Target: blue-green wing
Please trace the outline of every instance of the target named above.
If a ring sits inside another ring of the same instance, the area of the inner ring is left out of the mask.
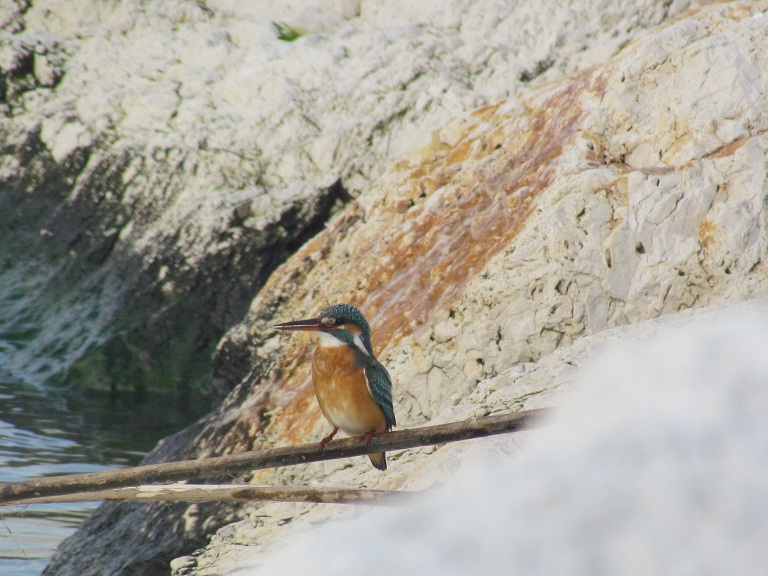
[[[396,425],[396,421],[393,407],[392,392],[392,385],[390,377],[387,371],[381,363],[374,361],[365,367],[365,374],[374,400],[382,410],[386,418],[387,424],[387,431]]]

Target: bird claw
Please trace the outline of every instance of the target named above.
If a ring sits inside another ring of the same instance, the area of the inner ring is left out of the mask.
[[[366,445],[366,446],[370,444],[371,440],[376,433],[375,429],[373,429],[366,433],[364,437]]]
[[[331,433],[322,439],[319,444],[321,450],[324,450],[325,446],[331,441],[338,431],[338,427],[334,427],[334,428]]]

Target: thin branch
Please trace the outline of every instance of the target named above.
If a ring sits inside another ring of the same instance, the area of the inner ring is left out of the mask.
[[[66,475],[0,485],[0,505],[28,499],[138,486],[143,484],[166,483],[236,474],[254,470],[358,456],[376,452],[398,450],[470,439],[517,431],[534,425],[546,409],[538,409],[476,418],[458,422],[400,430],[374,436],[367,446],[363,437],[348,438],[329,442],[322,451],[316,443],[281,447],[197,460],[155,464],[102,472]]]
[[[14,502],[15,506],[38,504],[65,503],[103,501],[122,501],[145,502],[157,501],[198,503],[216,501],[240,502],[245,501],[274,501],[307,503],[358,504],[374,505],[379,504],[394,504],[402,502],[403,498],[417,493],[413,492],[363,489],[328,488],[318,487],[311,488],[284,486],[256,486],[248,484],[226,484],[222,485],[164,484],[121,488],[23,499]],[[7,510],[2,514],[14,513]]]

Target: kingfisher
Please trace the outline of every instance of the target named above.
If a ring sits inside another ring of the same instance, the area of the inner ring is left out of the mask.
[[[391,378],[383,365],[375,358],[371,344],[369,324],[359,309],[348,304],[339,304],[324,308],[316,318],[287,322],[275,325],[276,329],[285,330],[316,331],[319,336],[319,343],[313,353],[312,368],[312,378],[315,392],[321,411],[333,428],[332,432],[320,441],[321,450],[341,430],[351,436],[364,435],[367,444],[375,434],[389,431],[396,423],[393,407]],[[383,471],[387,468],[385,452],[368,454],[373,467]]]

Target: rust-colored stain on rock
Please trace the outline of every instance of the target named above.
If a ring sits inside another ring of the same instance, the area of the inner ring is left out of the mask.
[[[579,102],[585,91],[600,90],[599,82],[586,73],[520,113],[511,114],[499,106],[486,107],[470,115],[463,137],[452,149],[430,163],[414,167],[400,166],[383,180],[376,202],[345,227],[342,246],[336,222],[301,250],[272,277],[265,290],[291,291],[283,310],[310,317],[326,305],[346,301],[362,308],[373,329],[374,346],[380,355],[383,345],[391,346],[428,325],[435,311],[447,308],[460,297],[469,282],[484,269],[490,259],[503,250],[520,231],[534,207],[537,195],[550,185],[557,174],[559,157],[577,133],[583,112]],[[312,396],[306,346],[313,346],[313,339],[295,337],[283,348],[285,365],[282,374],[292,376],[272,385],[280,388],[279,416],[270,425],[266,435],[287,442],[305,442],[318,422],[319,409],[307,400]],[[299,286],[285,282],[296,262],[310,258],[317,263]],[[360,206],[350,206],[348,213],[360,212]],[[304,365],[297,365],[296,358],[304,359]],[[408,199],[408,208],[404,210],[403,198]]]
[[[708,220],[704,220],[701,225],[699,231],[699,242],[704,249],[709,249],[716,241],[720,231],[717,225]]]

